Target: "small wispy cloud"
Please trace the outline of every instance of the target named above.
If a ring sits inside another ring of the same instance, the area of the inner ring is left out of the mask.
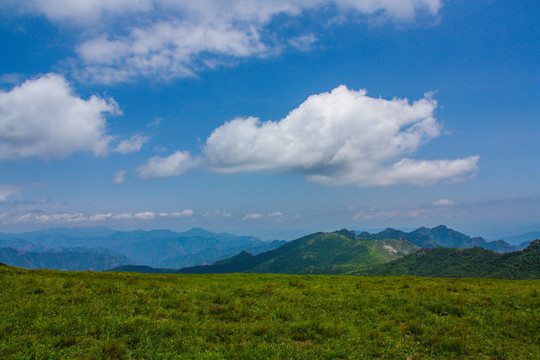
[[[20,196],[21,194],[22,189],[20,186],[4,184],[0,184],[0,203],[5,202],[7,202],[9,197],[14,196]]]
[[[194,211],[191,209],[186,209],[181,212],[172,212],[170,215],[174,217],[187,217],[192,216],[194,215]]]
[[[149,220],[154,219],[156,215],[155,214],[154,212],[146,211],[147,212],[136,213],[133,217],[139,220]]]
[[[426,214],[428,210],[421,208],[400,208],[396,209],[389,209],[385,210],[377,209],[371,209],[363,211],[357,212],[353,217],[353,219],[357,220],[361,219],[366,221],[395,219],[406,219],[417,218]]]
[[[434,206],[450,206],[454,205],[454,201],[447,199],[441,199],[437,201],[435,201],[431,204]]]
[[[240,220],[244,221],[249,220],[254,220],[259,219],[263,217],[263,215],[259,213],[248,213]]]
[[[87,223],[91,223],[111,221],[125,221],[129,220],[148,221],[158,218],[165,218],[169,217],[173,218],[188,217],[195,215],[194,210],[186,209],[180,212],[156,212],[146,211],[133,214],[127,212],[118,214],[108,213],[100,213],[89,215],[82,213],[69,213],[43,214],[42,211],[33,211],[17,215],[13,215],[13,213],[7,212],[2,213],[2,222],[5,224],[64,224]]]
[[[96,222],[105,221],[111,218],[112,218],[112,213],[108,213],[106,214],[97,214],[90,217],[89,218],[88,220],[92,222]]]
[[[274,212],[272,213],[249,213],[244,216],[240,221],[253,220],[261,219],[266,217],[277,218],[281,217],[284,215],[280,212]]]
[[[128,139],[123,140],[119,142],[114,151],[124,154],[135,152],[139,151],[146,142],[148,142],[149,138],[143,135],[137,134]]]
[[[210,211],[206,212],[201,216],[205,217],[221,217],[228,218],[232,217],[232,214],[229,212],[218,210],[212,212]]]
[[[156,156],[149,159],[147,163],[138,167],[137,170],[141,179],[158,178],[162,178],[179,175],[189,170],[197,165],[197,161],[193,159],[188,151],[178,151],[166,157],[162,157]]]
[[[126,182],[127,179],[126,174],[127,176],[127,171],[125,170],[121,170],[117,172],[113,178],[112,181],[114,184],[121,184],[125,182]]]

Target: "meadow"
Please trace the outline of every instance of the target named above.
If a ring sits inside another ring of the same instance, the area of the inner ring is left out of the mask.
[[[244,274],[197,275],[78,272],[31,270],[0,266],[0,359],[363,359],[540,359],[540,280],[444,279],[413,277],[356,277],[352,276]]]

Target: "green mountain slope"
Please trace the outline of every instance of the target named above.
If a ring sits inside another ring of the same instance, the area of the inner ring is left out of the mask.
[[[518,279],[540,279],[540,240],[534,240],[525,250],[502,254],[478,247],[466,249],[460,249],[440,247],[420,250],[391,262],[353,272],[353,274],[369,276],[392,276],[407,275],[437,277],[453,277],[462,278],[466,277],[485,278]]]
[[[217,262],[209,266],[199,266],[181,269],[178,273],[232,273],[236,272],[261,273],[310,274],[344,274],[358,269],[388,262],[408,254],[419,248],[404,239],[366,240],[360,240],[351,232],[342,229],[340,232],[326,233],[316,233],[287,243],[277,249],[265,252],[255,256],[245,252],[239,254],[234,257]]]

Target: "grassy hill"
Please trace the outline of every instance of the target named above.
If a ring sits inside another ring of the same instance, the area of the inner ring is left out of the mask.
[[[369,240],[360,240],[353,233],[346,230],[331,233],[315,233],[287,243],[277,249],[265,252],[255,256],[245,252],[239,254],[234,257],[217,262],[212,265],[191,267],[178,270],[177,273],[233,273],[237,272],[256,273],[312,274],[344,274],[358,269],[388,262],[410,253],[418,249],[416,246],[403,239]]]
[[[423,249],[391,262],[355,272],[353,274],[372,276],[392,276],[407,275],[437,277],[454,277],[458,278],[467,277],[513,279],[540,279],[540,240],[534,240],[525,250],[502,254],[478,247],[467,249],[460,249],[440,247],[436,248]]]
[[[342,276],[232,274],[224,275],[163,275],[126,273],[66,272],[46,270],[31,270],[1,266],[0,274],[0,359],[324,359],[537,359],[540,352],[540,330],[538,321],[540,305],[540,281],[514,281],[479,279],[442,279],[407,277],[395,278],[377,278]]]

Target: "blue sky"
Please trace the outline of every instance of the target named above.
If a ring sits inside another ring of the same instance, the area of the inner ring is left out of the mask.
[[[61,226],[107,226],[120,229],[168,228],[181,231],[194,226],[265,237],[346,228],[362,230],[394,227],[406,229],[444,224],[470,234],[494,238],[540,229],[539,140],[540,130],[538,54],[540,7],[537,1],[349,0],[204,1],[138,0],[79,1],[57,0],[6,0],[0,6],[0,231],[22,231]]]

